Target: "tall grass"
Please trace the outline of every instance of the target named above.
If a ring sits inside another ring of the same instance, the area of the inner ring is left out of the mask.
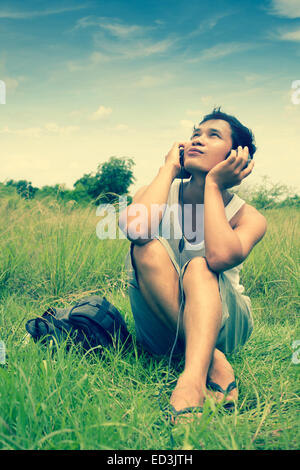
[[[244,348],[229,357],[235,371],[239,386],[239,404],[232,414],[207,403],[202,419],[187,426],[178,426],[172,432],[174,440],[170,440],[170,428],[162,419],[157,393],[166,375],[168,358],[155,359],[135,345],[128,351],[113,349],[106,351],[101,356],[97,353],[85,354],[74,346],[67,352],[65,345],[45,347],[32,341],[24,342],[26,320],[41,314],[49,306],[64,306],[89,293],[104,295],[120,310],[134,336],[134,325],[127,293],[124,259],[130,243],[126,240],[99,240],[96,235],[97,218],[95,208],[81,208],[71,204],[63,206],[55,201],[27,201],[12,197],[1,200],[0,215],[2,223],[0,229],[0,338],[6,342],[8,363],[0,368],[0,449],[169,449],[296,449],[299,445],[299,395],[299,365],[292,362],[292,341],[300,339],[299,322],[299,210],[294,208],[265,211],[268,222],[268,234],[254,249],[244,264],[241,280],[252,302],[255,327],[252,336]],[[183,366],[182,360],[172,364],[171,377],[175,380]]]

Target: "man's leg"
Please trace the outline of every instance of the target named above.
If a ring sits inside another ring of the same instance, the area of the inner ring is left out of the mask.
[[[211,358],[217,356],[214,348],[221,322],[221,302],[219,294],[217,275],[209,270],[205,258],[198,257],[190,261],[183,277],[183,284],[186,298],[184,314],[184,321],[180,326],[179,334],[186,343],[186,355],[185,368],[171,397],[171,402],[176,409],[180,409],[189,406],[203,405],[206,377]],[[158,316],[173,333],[176,327],[179,310],[179,288],[178,275],[172,262],[164,246],[157,240],[153,240],[142,246],[134,245],[132,254],[137,271],[140,290],[146,302],[154,314]]]
[[[144,245],[134,245],[132,253],[133,259],[137,272],[138,283],[141,293],[151,310],[167,327],[173,335],[176,328],[180,305],[179,278],[175,268],[165,248],[159,240],[155,239]],[[184,334],[181,326],[180,335],[184,341]]]
[[[185,356],[185,365],[184,370],[179,379],[171,397],[171,403],[175,409],[179,410],[186,407],[193,406],[202,405],[207,392],[206,387],[207,374],[213,355],[218,334],[221,326],[222,314],[222,306],[219,291],[217,274],[210,270],[204,257],[196,257],[191,260],[186,269],[183,279],[183,286],[186,298],[183,320],[186,347]]]
[[[213,358],[208,372],[208,376],[209,380],[217,384],[224,390],[226,390],[229,384],[232,383],[235,379],[234,371],[223,352],[215,348]],[[237,388],[235,388],[228,393],[225,398],[224,395],[224,394],[218,391],[211,391],[210,394],[216,401],[221,402],[225,399],[225,404],[226,403],[236,401],[238,397],[238,393]]]

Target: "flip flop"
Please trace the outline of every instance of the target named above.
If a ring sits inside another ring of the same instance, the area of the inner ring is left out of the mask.
[[[199,406],[193,406],[184,408],[180,410],[176,410],[173,406],[173,405],[169,404],[165,409],[165,416],[171,425],[174,425],[177,418],[182,415],[188,414],[199,413],[203,413],[203,408]]]
[[[238,387],[237,386],[236,381],[233,381],[228,385],[226,389],[223,389],[220,385],[216,383],[211,381],[207,381],[207,387],[209,390],[219,392],[223,394],[225,399],[225,397],[234,389]],[[235,404],[235,402],[233,401],[226,401],[223,406],[226,408],[232,408]]]

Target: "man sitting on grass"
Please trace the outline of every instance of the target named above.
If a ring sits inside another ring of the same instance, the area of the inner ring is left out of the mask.
[[[254,208],[228,189],[240,184],[253,170],[254,160],[247,165],[249,153],[252,159],[256,149],[252,132],[244,126],[234,117],[221,112],[219,108],[204,117],[195,130],[189,142],[176,142],[165,157],[165,162],[149,185],[140,188],[135,195],[132,202],[120,215],[119,225],[132,243],[126,259],[126,265],[129,277],[129,293],[131,306],[135,321],[137,339],[148,351],[156,355],[169,354],[173,345],[180,308],[180,289],[179,276],[181,271],[184,296],[184,310],[179,326],[179,337],[174,352],[185,355],[185,365],[171,396],[170,403],[174,422],[183,414],[190,416],[190,412],[195,411],[201,416],[201,408],[207,396],[211,396],[227,405],[237,400],[238,393],[233,370],[225,355],[245,343],[252,331],[253,325],[250,298],[243,294],[244,288],[239,282],[239,272],[243,263],[253,248],[263,237],[266,231],[266,218]],[[180,189],[180,147],[184,147],[184,167],[191,176]],[[183,235],[184,247],[180,255],[179,240]],[[182,224],[182,208],[184,212],[184,223]]]

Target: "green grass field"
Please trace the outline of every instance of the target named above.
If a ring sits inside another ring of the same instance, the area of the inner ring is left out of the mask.
[[[89,293],[104,295],[122,312],[130,330],[134,335],[134,325],[127,293],[124,260],[129,244],[127,240],[98,240],[95,230],[98,221],[95,208],[81,208],[68,203],[64,208],[56,202],[27,201],[12,197],[0,199],[1,229],[0,248],[0,338],[6,343],[7,363],[0,367],[0,449],[118,449],[171,449],[170,428],[162,419],[157,394],[166,375],[168,358],[158,360],[136,347],[128,351],[110,350],[101,355],[84,354],[74,347],[67,351],[63,344],[57,351],[24,339],[26,320],[42,314],[49,306],[66,306]],[[174,449],[297,449],[299,445],[299,365],[292,361],[292,342],[300,339],[299,321],[299,259],[300,247],[299,226],[300,210],[290,208],[268,210],[264,213],[268,221],[268,233],[246,260],[241,275],[241,281],[252,301],[255,326],[253,334],[244,348],[229,357],[235,371],[239,386],[239,403],[233,414],[207,404],[201,420],[188,425],[174,427],[172,431]],[[171,379],[175,380],[182,368],[182,362],[172,364]]]

